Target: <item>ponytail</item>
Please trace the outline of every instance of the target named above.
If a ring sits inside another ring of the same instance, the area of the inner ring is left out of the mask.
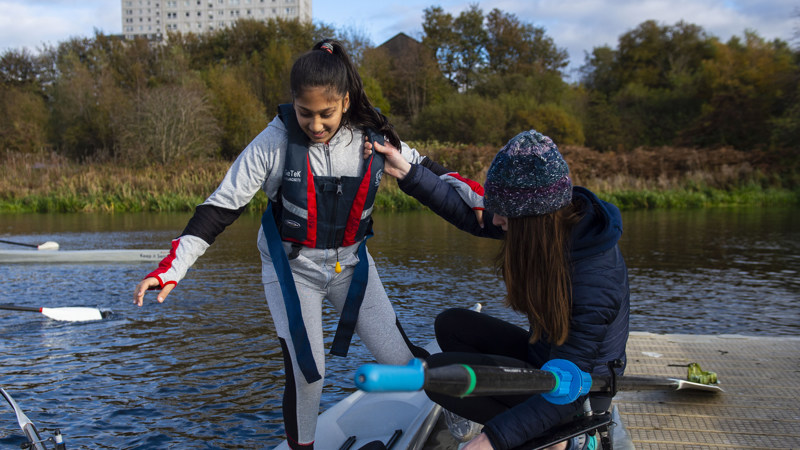
[[[350,107],[343,117],[342,124],[362,129],[371,128],[384,136],[399,150],[401,143],[399,137],[387,117],[374,108],[367,96],[359,73],[341,43],[331,39],[326,39],[314,45],[310,51],[300,56],[291,69],[290,86],[294,98],[300,95],[304,89],[312,87],[326,87],[343,97],[349,93],[350,101]]]

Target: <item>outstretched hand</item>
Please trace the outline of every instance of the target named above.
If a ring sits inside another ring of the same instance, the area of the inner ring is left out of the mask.
[[[146,291],[150,289],[156,289],[161,285],[156,277],[148,277],[143,280],[136,286],[134,294],[134,304],[140,307],[143,305],[144,296]],[[157,296],[157,301],[162,304],[171,291],[175,286],[175,284],[168,284],[161,289]]]
[[[404,179],[410,170],[411,165],[402,155],[398,149],[388,142],[384,145],[376,142],[371,142],[365,137],[364,154],[367,159],[372,153],[373,149],[379,153],[383,154],[385,158],[384,171],[387,174],[400,180]]]

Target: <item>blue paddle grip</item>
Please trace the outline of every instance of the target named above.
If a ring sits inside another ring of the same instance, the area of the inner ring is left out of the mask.
[[[422,389],[425,381],[425,369],[422,360],[418,359],[412,359],[407,366],[402,366],[375,364],[365,364],[358,368],[355,374],[354,379],[356,387],[367,392],[382,392],[417,391]]]
[[[553,359],[544,364],[540,369],[553,373],[557,381],[556,386],[551,392],[541,395],[551,403],[560,405],[571,403],[581,396],[589,393],[592,383],[591,375],[580,370],[575,364],[570,361],[562,359]]]

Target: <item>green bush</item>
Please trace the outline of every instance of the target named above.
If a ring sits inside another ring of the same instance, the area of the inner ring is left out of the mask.
[[[491,144],[498,145],[508,138],[506,131],[506,114],[502,107],[495,100],[471,94],[464,94],[449,97],[441,103],[430,105],[424,108],[415,122],[415,126],[423,140],[437,140],[458,143]]]

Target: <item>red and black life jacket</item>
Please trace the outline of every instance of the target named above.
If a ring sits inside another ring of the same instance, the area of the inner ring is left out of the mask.
[[[282,239],[312,248],[335,248],[361,242],[357,249],[358,261],[355,266],[345,302],[330,351],[333,355],[346,356],[355,328],[368,279],[369,266],[365,241],[371,234],[373,204],[383,171],[384,156],[374,152],[367,163],[365,173],[359,177],[332,177],[313,174],[308,160],[309,140],[299,125],[292,105],[279,105],[279,114],[288,131],[288,147],[281,188],[276,202],[270,201],[267,210],[262,217],[262,227],[280,284],[294,348],[301,371],[309,383],[319,380],[321,376],[314,360],[300,306],[300,302],[287,256],[281,243]],[[383,143],[383,137],[368,129],[371,141]]]
[[[274,211],[276,222],[282,239],[313,248],[333,248],[351,245],[361,241],[371,229],[374,201],[383,172],[384,157],[375,151],[366,163],[363,175],[356,177],[336,177],[312,173],[308,155],[310,140],[298,123],[292,104],[279,105],[279,114],[288,131],[288,144],[279,201]],[[370,139],[383,144],[383,136],[367,129]]]

